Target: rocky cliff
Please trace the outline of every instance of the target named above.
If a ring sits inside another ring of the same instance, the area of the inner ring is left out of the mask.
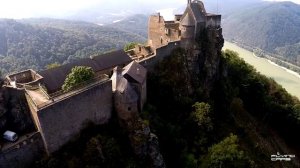
[[[0,89],[0,131],[2,132],[6,130],[10,130],[15,132],[18,134],[22,134],[31,132],[35,129],[26,100],[24,93],[24,91],[20,90],[15,90],[1,86]]]
[[[146,162],[150,162],[152,168],[166,168],[165,163],[163,157],[160,152],[159,143],[157,136],[150,131],[149,123],[146,123],[148,122],[142,120],[139,116],[135,116],[125,121],[123,119],[122,123],[122,127],[127,131],[130,142],[134,152],[139,158],[145,160]]]
[[[205,95],[209,95],[211,91],[215,81],[219,79],[221,51],[224,43],[224,39],[222,33],[222,28],[217,29],[213,28],[205,28],[200,34],[197,38],[193,50],[189,51],[188,49],[186,52],[187,56],[185,57],[187,64],[190,78],[190,82],[193,88],[197,87],[200,85],[205,92]]]

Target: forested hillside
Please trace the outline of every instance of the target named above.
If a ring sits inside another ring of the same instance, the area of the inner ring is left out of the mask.
[[[88,57],[93,54],[101,53],[115,49],[121,49],[127,43],[132,41],[143,42],[146,40],[143,36],[119,29],[108,27],[99,26],[91,23],[70,21],[49,19],[38,19],[12,20],[2,19],[0,22],[0,71],[4,74],[25,69],[32,68],[36,70],[44,69],[46,65],[56,62],[60,63],[69,62],[79,58]]]
[[[233,41],[253,47],[257,47],[271,53],[279,54],[289,61],[300,65],[300,48],[299,50],[300,42],[300,5],[295,4],[291,2],[265,2],[247,7],[243,7],[242,9],[236,11],[224,18],[223,25],[224,35],[227,40]]]
[[[137,14],[126,18],[126,19],[120,21],[115,23],[106,25],[106,26],[116,28],[125,31],[138,34],[144,37],[147,37],[148,27],[148,20],[149,16],[141,14]]]

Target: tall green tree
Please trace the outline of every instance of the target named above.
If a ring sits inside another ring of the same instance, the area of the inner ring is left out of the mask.
[[[213,124],[210,116],[211,110],[211,108],[209,104],[202,102],[201,103],[197,102],[193,105],[194,110],[191,115],[192,115],[192,119],[196,122],[198,126],[204,128],[209,131],[213,129]]]
[[[124,50],[125,52],[129,50],[134,49],[134,47],[139,43],[133,42],[129,43],[128,43],[124,46]]]
[[[239,149],[238,141],[238,137],[235,135],[231,134],[223,140],[217,144],[213,145],[210,149],[209,147],[208,155],[206,156],[206,160],[204,160],[202,166],[200,167],[213,167],[217,168],[221,167],[223,168],[246,167],[251,167],[254,163],[249,160],[243,151]]]
[[[85,81],[87,81],[93,78],[95,74],[91,67],[83,66],[74,66],[76,67],[72,68],[71,72],[66,78],[62,87],[63,92],[64,91],[68,91],[79,84]]]

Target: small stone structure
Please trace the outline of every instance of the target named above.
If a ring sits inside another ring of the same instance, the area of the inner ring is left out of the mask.
[[[111,79],[113,83],[113,87],[115,107],[119,117],[122,120],[126,120],[130,119],[135,116],[138,116],[138,113],[142,111],[143,107],[146,102],[147,93],[146,82],[146,78],[147,70],[142,66],[133,60],[132,62],[123,68],[116,67],[112,76]]]
[[[9,75],[6,77],[5,84],[8,85],[12,86],[14,88],[21,88],[25,86],[26,85],[31,85],[39,83],[43,78],[43,77],[39,75],[39,74],[34,71],[30,69],[28,70],[23,71],[13,74]]]
[[[46,150],[49,154],[56,151],[74,137],[88,122],[92,122],[96,124],[102,124],[107,123],[111,116],[112,106],[112,95],[111,82],[108,77],[98,81],[92,82],[86,86],[64,94],[52,98],[44,105],[40,107],[37,100],[39,96],[37,92],[29,90],[26,93],[27,100],[36,126],[43,138]]]

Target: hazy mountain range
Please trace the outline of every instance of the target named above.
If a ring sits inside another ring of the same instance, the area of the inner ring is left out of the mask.
[[[224,18],[223,23],[224,35],[227,40],[231,40],[251,46],[260,48],[269,52],[275,53],[287,57],[290,61],[294,62],[298,60],[299,65],[300,63],[300,5],[295,4],[291,2],[279,2],[275,3],[267,2],[269,3],[263,2],[265,3],[256,4],[239,10],[231,14]]]
[[[4,19],[0,21],[0,71],[4,74],[31,68],[38,70],[44,69],[46,65],[57,62],[61,64],[92,55],[101,53],[116,49],[122,49],[125,44],[132,41],[143,42],[147,39],[139,34],[111,27],[101,26],[92,23],[75,21],[71,21],[52,19],[36,19],[12,20]]]

